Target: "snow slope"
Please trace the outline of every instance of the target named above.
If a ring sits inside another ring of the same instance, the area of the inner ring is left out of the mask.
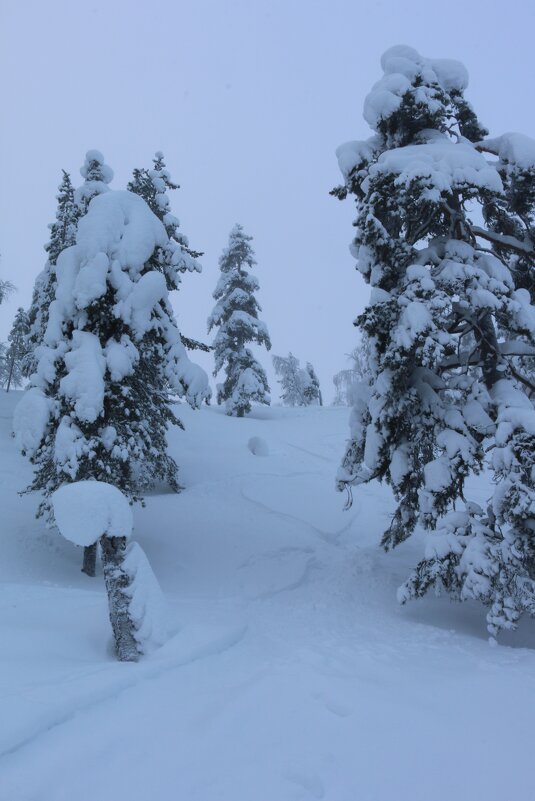
[[[400,608],[395,593],[424,547],[418,538],[387,555],[376,545],[393,504],[385,487],[358,487],[353,508],[343,513],[343,497],[334,491],[334,477],[347,435],[347,408],[264,409],[247,419],[226,418],[218,409],[179,409],[187,432],[173,431],[169,440],[186,488],[180,496],[157,492],[134,512],[134,535],[146,552],[166,596],[171,637],[164,646],[137,664],[118,664],[113,657],[102,576],[91,580],[80,572],[81,551],[34,519],[35,498],[15,495],[29,480],[30,470],[10,437],[10,416],[19,393],[0,394],[0,507],[3,513],[0,546],[0,801],[368,801],[492,801],[535,797],[535,777],[530,765],[535,739],[535,627],[528,621],[493,649],[487,643],[483,609],[432,598]]]

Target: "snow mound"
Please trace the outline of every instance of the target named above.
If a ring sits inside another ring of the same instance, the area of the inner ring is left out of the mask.
[[[53,493],[52,500],[55,521],[63,537],[79,546],[87,546],[97,542],[100,537],[105,534],[111,537],[131,537],[133,524],[132,511],[127,499],[119,489],[104,482],[87,480],[64,485]]]
[[[249,438],[248,444],[248,448],[253,455],[258,456],[265,457],[269,456],[269,447],[267,443],[263,438],[256,436]]]
[[[130,543],[123,562],[123,568],[132,581],[125,592],[130,599],[129,606],[129,614],[136,627],[136,639],[141,653],[145,654],[164,644],[167,639],[166,611],[164,598],[159,584],[153,572],[149,562],[141,546],[137,543]]]

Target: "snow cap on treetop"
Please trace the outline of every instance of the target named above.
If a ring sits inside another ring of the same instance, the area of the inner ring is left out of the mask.
[[[105,482],[87,480],[61,486],[53,493],[52,498],[55,521],[63,537],[80,546],[90,546],[104,535],[112,537],[131,537],[133,524],[132,511],[128,500],[118,488]]]
[[[92,163],[96,163],[99,165],[101,178],[105,183],[110,183],[114,175],[112,168],[105,164],[104,156],[101,152],[95,149],[87,151],[84,164],[80,169],[80,173],[83,178],[87,178],[88,173]]]
[[[400,105],[402,96],[411,88],[418,75],[424,84],[437,84],[446,92],[457,91],[462,92],[468,86],[468,73],[463,64],[454,60],[425,58],[414,49],[404,45],[397,45],[388,49],[381,57],[381,65],[385,74],[373,87],[364,102],[364,117],[371,127],[375,129],[380,121],[396,111]]]

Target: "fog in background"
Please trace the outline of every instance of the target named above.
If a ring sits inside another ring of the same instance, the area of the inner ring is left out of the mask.
[[[353,203],[329,197],[329,190],[341,181],[334,152],[340,142],[371,135],[362,117],[363,98],[380,75],[379,55],[392,44],[409,44],[428,56],[460,59],[470,71],[468,95],[483,123],[496,135],[513,129],[535,136],[535,109],[533,99],[533,12],[530,0],[513,0],[507,3],[452,0],[448,3],[341,0],[259,0],[177,0],[39,1],[1,0],[0,69],[2,92],[0,215],[0,277],[11,280],[19,290],[0,310],[0,340],[6,339],[17,306],[29,306],[33,282],[46,261],[43,246],[55,214],[55,197],[64,167],[77,186],[82,180],[78,172],[87,149],[99,148],[116,174],[111,188],[124,188],[134,167],[151,166],[154,151],[163,150],[172,177],[182,188],[171,195],[172,208],[193,248],[204,251],[202,275],[187,275],[173,301],[182,333],[207,341],[206,323],[218,274],[218,258],[232,226],[239,221],[254,238],[263,318],[269,327],[275,354],[292,353],[315,364],[327,402],[333,398],[332,375],[346,365],[346,354],[357,341],[352,322],[367,301],[368,289],[356,272],[347,246],[352,236]],[[278,396],[269,356],[260,350],[259,359],[268,369],[275,402]],[[212,358],[202,354],[197,360],[211,371]]]

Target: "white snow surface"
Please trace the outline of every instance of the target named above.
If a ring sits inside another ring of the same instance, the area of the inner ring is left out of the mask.
[[[127,594],[130,598],[129,613],[136,626],[136,639],[141,653],[147,654],[164,644],[167,638],[166,613],[165,602],[161,589],[143,550],[137,542],[131,542],[128,547],[123,564],[123,568],[132,580],[127,590]]]
[[[29,481],[32,467],[18,452],[9,431],[12,410],[22,392],[0,393],[0,504],[3,512],[0,548],[2,724],[0,728],[0,801],[170,801],[393,801],[497,801],[535,798],[535,778],[532,768],[535,708],[535,623],[525,619],[518,632],[501,634],[497,647],[488,647],[484,609],[473,601],[460,604],[432,596],[399,607],[395,593],[425,550],[420,532],[388,555],[377,545],[395,505],[387,488],[372,484],[355,487],[353,509],[343,513],[344,496],[334,491],[334,478],[347,436],[347,408],[256,408],[250,417],[236,420],[217,408],[177,409],[187,430],[170,432],[170,452],[179,461],[184,492],[150,495],[145,508],[134,507],[135,535],[146,554],[168,603],[168,640],[135,664],[119,664],[114,657],[102,575],[90,580],[80,572],[81,551],[35,518],[36,497],[16,495]],[[483,478],[467,487],[467,494],[485,508],[492,485]],[[260,459],[246,447],[253,436],[269,442],[269,454]]]
[[[96,542],[105,534],[111,537],[131,537],[133,523],[132,510],[128,500],[118,488],[104,482],[88,480],[63,485],[52,494],[52,501],[55,521],[62,536],[76,545],[87,546]]]

